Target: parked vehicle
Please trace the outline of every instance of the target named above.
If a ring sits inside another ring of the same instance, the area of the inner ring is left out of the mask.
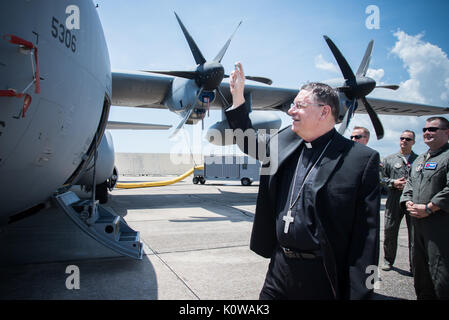
[[[260,162],[252,158],[245,156],[204,156],[204,166],[203,170],[199,170],[195,169],[194,172],[193,183],[196,184],[200,183],[203,184],[208,180],[240,180],[241,184],[245,186],[249,186],[255,181],[259,181],[260,171],[261,166]]]

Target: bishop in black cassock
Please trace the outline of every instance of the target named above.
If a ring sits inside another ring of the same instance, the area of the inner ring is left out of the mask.
[[[266,158],[262,159],[265,168],[276,162],[276,167],[266,174],[262,171],[250,246],[254,252],[271,259],[265,282],[260,295],[260,299],[368,299],[373,291],[373,268],[377,267],[379,254],[379,219],[380,201],[379,178],[379,153],[365,146],[351,141],[338,134],[333,127],[338,109],[338,97],[331,87],[321,84],[309,84],[300,91],[289,111],[293,121],[292,127],[285,128],[267,141],[266,136],[253,135],[259,147],[265,143],[267,148]],[[240,63],[238,68],[231,76],[231,89],[234,104],[225,114],[232,129],[248,130],[252,128],[243,94],[243,71]],[[250,134],[247,139],[236,139],[243,142],[240,148],[248,154],[258,155],[258,150],[248,150]],[[277,139],[275,144],[269,143]]]

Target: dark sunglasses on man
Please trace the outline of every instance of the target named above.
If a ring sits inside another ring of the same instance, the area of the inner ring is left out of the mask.
[[[366,137],[362,135],[351,135],[350,138],[351,140],[355,138],[357,140],[363,138],[361,137]]]
[[[427,131],[432,132],[436,132],[438,130],[447,130],[446,128],[432,127],[426,127],[422,129],[423,133],[425,133]]]
[[[407,141],[411,141],[414,139],[407,137],[400,137],[401,142],[403,140]]]

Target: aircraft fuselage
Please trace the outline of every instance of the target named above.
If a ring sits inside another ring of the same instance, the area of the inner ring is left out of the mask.
[[[109,56],[101,24],[93,3],[87,0],[53,1],[8,1],[7,10],[0,11],[0,90],[14,90],[19,93],[29,86],[26,92],[32,99],[24,115],[24,98],[0,95],[0,224],[6,223],[9,216],[21,212],[46,201],[64,184],[73,182],[89,156],[95,137],[103,134],[104,129],[103,125],[109,109],[109,103],[105,102],[111,95],[111,77]],[[37,59],[30,55],[30,51],[8,41],[12,36],[31,42],[37,49]],[[38,63],[40,82],[40,92],[36,92],[36,82],[32,83]],[[35,59],[36,65],[31,62]]]

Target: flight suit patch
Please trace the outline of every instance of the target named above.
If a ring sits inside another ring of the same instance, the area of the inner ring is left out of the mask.
[[[437,163],[435,162],[427,162],[424,167],[427,170],[435,170],[437,167]]]
[[[423,164],[421,163],[419,163],[416,168],[417,173],[418,172],[422,170],[423,166]]]

